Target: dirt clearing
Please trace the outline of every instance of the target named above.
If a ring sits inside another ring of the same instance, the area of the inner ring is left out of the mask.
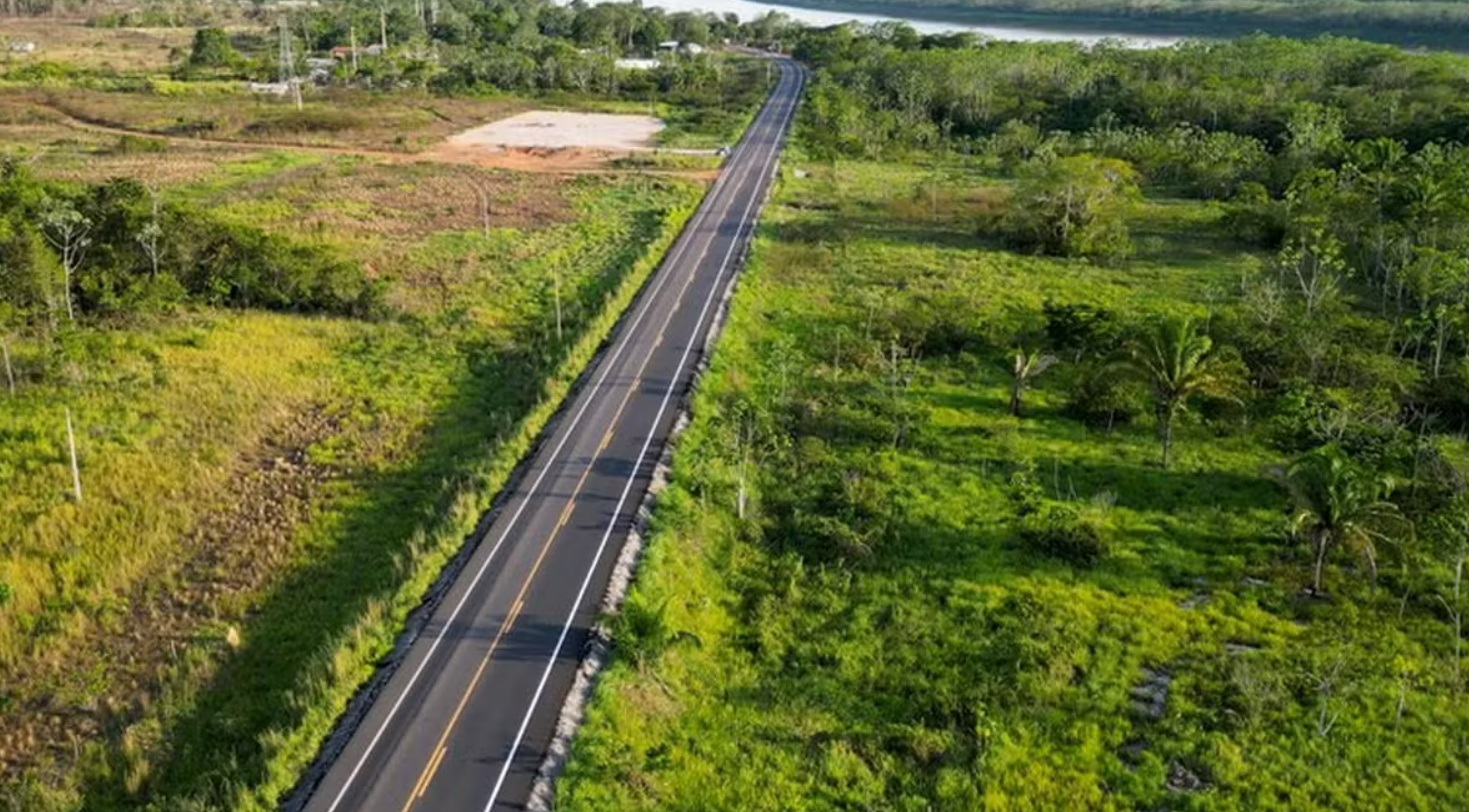
[[[654,148],[654,137],[666,126],[658,119],[649,116],[551,111],[531,111],[490,123],[458,134],[449,138],[445,144],[452,148],[483,148],[491,151],[506,148],[583,148],[622,151]]]

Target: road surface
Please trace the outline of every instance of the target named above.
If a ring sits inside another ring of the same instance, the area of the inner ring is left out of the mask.
[[[307,801],[306,812],[487,812],[522,809],[553,732],[556,717],[572,681],[612,569],[688,387],[717,307],[753,228],[802,87],[803,74],[795,64],[780,59],[778,83],[699,208],[618,327],[613,338],[535,450],[516,488],[503,502],[473,554]]]

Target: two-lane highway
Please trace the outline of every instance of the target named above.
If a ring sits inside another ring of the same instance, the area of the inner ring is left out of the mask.
[[[780,79],[701,205],[616,330],[615,335],[539,445],[460,574],[311,795],[306,812],[487,812],[523,808],[582,653],[618,552],[633,521],[697,363],[718,304],[750,236],[800,95],[804,73],[791,62],[779,59]]]

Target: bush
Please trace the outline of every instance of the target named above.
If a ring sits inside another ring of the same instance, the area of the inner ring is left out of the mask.
[[[1007,243],[1018,249],[1059,256],[1087,258],[1099,263],[1113,263],[1126,258],[1133,250],[1125,220],[1129,203],[1140,198],[1136,173],[1128,162],[1085,155],[1032,162],[1022,173],[1022,180],[1005,213],[995,225]]]
[[[243,132],[253,136],[285,136],[322,133],[342,133],[361,127],[364,122],[356,116],[342,111],[334,110],[311,109],[309,110],[287,110],[272,118],[252,123],[244,128]]]
[[[1089,567],[1097,565],[1105,555],[1106,547],[1100,522],[1067,504],[1051,503],[1020,517],[1018,524],[1018,534],[1023,549],[1079,567]]]
[[[1228,207],[1223,222],[1229,232],[1242,241],[1268,248],[1278,248],[1283,242],[1287,229],[1287,211],[1284,203],[1272,199],[1267,189],[1260,183],[1248,182],[1241,185]]]
[[[1063,413],[1092,427],[1110,430],[1116,426],[1127,425],[1148,409],[1147,393],[1138,382],[1119,372],[1116,364],[1097,363],[1080,366],[1073,379]]]
[[[53,308],[63,273],[55,251],[34,223],[45,206],[65,209],[87,224],[90,243],[86,260],[72,278],[74,299],[81,315],[109,317],[154,312],[188,301],[228,307],[257,307],[275,310],[327,312],[351,316],[374,316],[382,310],[382,284],[368,278],[360,266],[317,246],[301,244],[247,224],[228,222],[186,206],[165,205],[156,210],[146,189],[136,181],[118,178],[80,193],[35,181],[14,165],[0,175],[0,269],[0,305],[11,305],[22,319],[41,319]],[[151,255],[139,235],[151,232],[156,235]]]
[[[227,68],[237,64],[239,57],[226,32],[218,28],[201,28],[195,32],[188,63],[192,68]]]
[[[168,143],[161,139],[149,138],[129,134],[121,136],[111,149],[112,154],[119,155],[136,155],[165,153],[168,149]]]

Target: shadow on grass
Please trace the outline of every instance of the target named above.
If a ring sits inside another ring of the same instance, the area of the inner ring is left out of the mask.
[[[203,801],[207,808],[229,809],[234,787],[255,785],[266,779],[268,753],[261,744],[261,733],[298,727],[307,713],[296,693],[319,666],[317,658],[364,615],[373,601],[389,600],[403,577],[399,561],[409,557],[414,534],[448,511],[458,481],[470,475],[473,465],[512,431],[516,417],[535,404],[545,372],[533,359],[512,350],[479,353],[410,465],[360,482],[360,494],[339,507],[342,518],[329,529],[331,543],[306,551],[312,557],[273,588],[249,622],[247,643],[226,660],[186,714],[169,725],[165,735],[170,748],[165,763],[141,794],[128,793],[120,778],[98,780],[86,788],[85,810],[141,809],[167,798]]]
[[[411,558],[415,533],[429,530],[448,514],[459,490],[471,484],[479,467],[518,429],[517,423],[544,397],[548,379],[578,336],[575,325],[560,346],[547,346],[550,312],[541,312],[520,325],[506,341],[463,342],[458,357],[467,360],[450,395],[405,466],[357,480],[352,495],[335,500],[335,521],[315,527],[302,552],[305,560],[273,586],[248,621],[246,644],[222,662],[213,678],[179,716],[165,719],[163,737],[168,749],[140,793],[127,790],[127,770],[120,763],[85,782],[83,808],[91,812],[166,808],[230,809],[239,790],[259,787],[269,779],[271,753],[262,741],[268,732],[296,730],[319,709],[306,703],[303,688],[320,669],[320,656],[362,619],[374,602],[390,601],[405,577],[401,563]],[[662,229],[662,215],[652,211],[635,214],[632,235],[609,258],[603,272],[589,275],[575,295],[591,318]]]
[[[996,248],[999,242],[984,239],[979,235],[942,222],[925,223],[899,220],[888,217],[867,217],[831,212],[818,217],[807,213],[798,221],[773,222],[763,226],[772,241],[789,244],[810,244],[839,243],[846,237],[867,243],[885,242],[897,245],[905,244],[926,249],[951,248],[963,249]]]

